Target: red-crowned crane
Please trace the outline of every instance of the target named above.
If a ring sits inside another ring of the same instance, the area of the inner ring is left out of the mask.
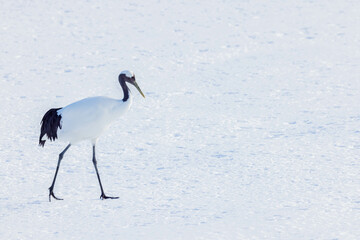
[[[46,136],[49,140],[54,141],[55,139],[64,140],[69,143],[66,147],[59,155],[57,166],[52,184],[49,188],[49,201],[51,201],[51,197],[57,200],[63,200],[55,196],[53,191],[60,164],[66,151],[69,149],[72,144],[84,140],[90,140],[92,144],[93,155],[92,160],[95,168],[101,191],[100,199],[115,199],[119,197],[106,196],[104,192],[97,166],[95,151],[96,142],[103,131],[108,128],[110,124],[129,109],[132,103],[132,97],[126,82],[136,87],[142,96],[145,97],[137,83],[133,72],[127,70],[121,72],[118,79],[123,91],[123,99],[114,99],[100,96],[87,98],[73,103],[63,108],[53,108],[46,112],[41,121],[41,130],[39,140],[39,145],[44,147],[46,140],[42,140]]]

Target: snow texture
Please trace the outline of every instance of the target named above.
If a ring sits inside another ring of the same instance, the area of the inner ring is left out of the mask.
[[[288,1],[226,1],[166,1],[162,0],[136,1],[2,1],[0,11],[0,85],[0,162],[0,239],[360,239],[360,47],[360,2],[351,0],[337,1],[320,0]],[[70,148],[63,159],[54,192],[65,200],[48,202],[48,192],[56,167],[58,155],[67,143],[49,141],[43,149],[38,146],[41,118],[48,109],[62,107],[86,97],[105,96],[122,99],[122,93],[117,77],[124,68],[133,70],[147,99],[134,90],[132,108],[103,134],[97,145],[98,166],[106,194],[121,197],[116,200],[99,200],[100,192],[92,161],[90,142],[82,142]]]

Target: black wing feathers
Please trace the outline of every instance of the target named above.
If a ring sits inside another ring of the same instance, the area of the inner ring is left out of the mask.
[[[54,108],[49,110],[48,110],[43,117],[41,123],[41,130],[39,140],[39,145],[43,147],[44,147],[45,143],[46,140],[42,140],[42,138],[45,134],[51,141],[53,141],[58,138],[57,137],[57,131],[59,127],[61,130],[61,115],[57,115],[57,111],[62,108]]]

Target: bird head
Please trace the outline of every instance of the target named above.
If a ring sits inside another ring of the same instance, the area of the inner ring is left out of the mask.
[[[123,80],[128,83],[131,84],[137,88],[137,89],[144,98],[145,98],[145,97],[143,93],[138,85],[136,81],[135,76],[133,72],[128,70],[124,70],[126,71],[122,71],[119,76],[119,81],[122,80]]]

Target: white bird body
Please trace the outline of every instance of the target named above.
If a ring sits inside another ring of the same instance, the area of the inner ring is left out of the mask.
[[[41,127],[39,139],[39,145],[44,147],[46,141],[46,137],[51,141],[55,141],[56,139],[65,140],[69,142],[66,148],[59,154],[59,158],[52,184],[49,189],[49,201],[51,201],[51,197],[58,200],[62,200],[54,195],[53,191],[60,164],[61,161],[65,153],[70,147],[73,144],[83,140],[91,140],[93,147],[93,156],[92,160],[97,174],[101,192],[100,199],[115,199],[118,197],[110,197],[105,195],[102,185],[97,167],[97,163],[95,155],[95,147],[97,140],[103,131],[107,129],[110,125],[113,122],[127,111],[131,106],[133,100],[126,82],[136,87],[142,96],[145,97],[137,83],[133,72],[127,70],[120,73],[119,78],[119,82],[124,94],[123,99],[114,99],[106,97],[92,97],[83,99],[61,108],[53,108],[47,111],[43,117],[41,123]]]
[[[129,99],[125,101],[100,96],[87,98],[80,100],[58,110],[57,113],[61,118],[61,129],[58,130],[58,136],[59,140],[67,141],[73,144],[83,140],[91,140],[93,144],[97,141],[98,137],[117,119],[131,108],[132,100],[131,94],[129,94]]]

